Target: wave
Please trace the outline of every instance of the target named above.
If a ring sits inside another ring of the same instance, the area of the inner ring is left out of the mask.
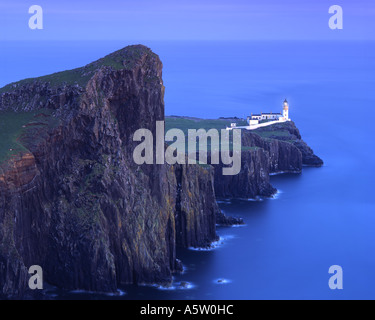
[[[272,200],[275,200],[280,198],[280,196],[283,192],[282,190],[278,189],[277,188],[277,192],[269,198]]]
[[[220,278],[213,281],[215,284],[228,284],[232,282],[231,280],[223,278]]]
[[[286,173],[299,174],[302,172],[300,171],[277,171],[279,172],[275,172],[269,173],[269,176],[274,176],[284,174]]]
[[[215,201],[219,204],[231,204],[231,199],[224,199],[220,200],[217,200]]]
[[[235,237],[234,235],[227,235],[223,237],[219,237],[219,240],[212,242],[210,246],[206,247],[191,247],[187,248],[190,250],[197,251],[212,251],[217,249],[221,247],[225,244],[225,241],[231,239]]]
[[[126,295],[126,292],[123,291],[118,289],[116,292],[97,292],[85,290],[76,289],[78,290],[73,290],[69,292],[72,294],[91,294],[98,295],[115,296],[122,296]]]
[[[171,291],[184,290],[188,290],[192,289],[196,287],[192,282],[185,281],[182,281],[178,282],[172,282],[172,284],[170,285],[150,284],[140,284],[140,286],[143,286],[155,288],[155,289],[163,291]]]

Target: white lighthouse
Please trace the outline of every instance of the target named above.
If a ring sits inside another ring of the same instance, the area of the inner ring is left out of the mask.
[[[268,113],[252,114],[247,117],[247,126],[238,126],[232,123],[231,127],[227,127],[227,130],[231,130],[235,128],[237,129],[241,129],[254,130],[263,127],[269,126],[274,124],[287,122],[292,120],[289,117],[289,104],[286,98],[283,103],[283,108],[282,112],[276,113],[272,112]]]
[[[285,99],[283,105],[283,116],[285,120],[289,120],[289,116],[288,113],[289,109],[289,105],[287,99]]]

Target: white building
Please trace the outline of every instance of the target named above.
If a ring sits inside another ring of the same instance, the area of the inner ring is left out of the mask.
[[[282,114],[280,113],[275,113],[269,112],[271,113],[262,113],[261,116],[261,120],[278,120],[281,116],[282,118]]]
[[[259,123],[259,120],[253,119],[248,119],[248,121],[247,121],[249,125],[255,125]]]
[[[249,125],[250,126],[254,125],[258,125],[260,121],[265,121],[263,120],[270,121],[289,121],[289,113],[288,115],[289,109],[289,105],[287,101],[287,99],[285,99],[283,105],[283,112],[281,113],[275,113],[271,112],[269,113],[253,114],[252,115],[247,117],[247,121]]]
[[[249,117],[253,120],[261,120],[262,118],[262,114],[251,114],[251,117]]]
[[[228,130],[239,129],[254,130],[263,127],[282,122],[291,121],[289,117],[289,105],[287,99],[285,99],[283,105],[283,109],[282,113],[275,113],[269,112],[271,113],[252,114],[247,117],[247,121],[248,125],[246,126],[238,126],[234,123],[231,123],[231,127],[225,128]]]
[[[283,116],[285,120],[286,121],[290,120],[289,117],[289,105],[287,99],[285,99],[283,105]]]

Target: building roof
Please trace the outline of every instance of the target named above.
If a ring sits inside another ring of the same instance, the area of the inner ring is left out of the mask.
[[[263,113],[262,111],[262,115],[281,115],[281,113],[272,113],[274,112],[268,113]]]

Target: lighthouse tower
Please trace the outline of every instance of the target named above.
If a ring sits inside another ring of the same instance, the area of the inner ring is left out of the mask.
[[[283,105],[283,116],[285,120],[289,120],[289,113],[288,115],[289,109],[289,105],[287,99],[285,99]]]

